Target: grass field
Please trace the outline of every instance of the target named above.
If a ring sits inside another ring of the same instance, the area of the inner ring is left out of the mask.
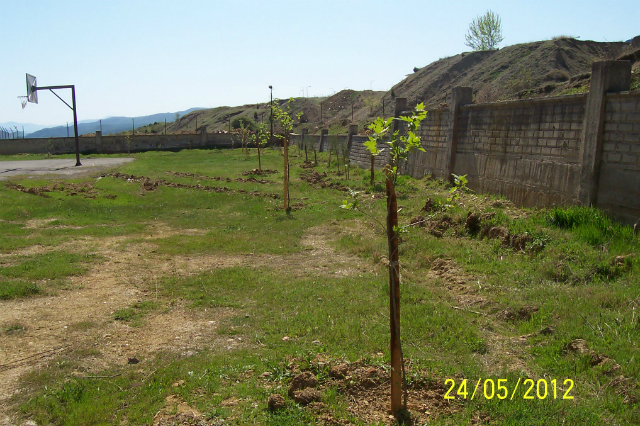
[[[386,238],[379,224],[385,217],[382,177],[370,188],[368,172],[352,169],[349,182],[320,154],[318,166],[302,168],[304,155],[293,151],[291,172],[293,212],[282,211],[282,154],[268,149],[261,165],[275,174],[242,174],[258,167],[255,150],[247,162],[240,150],[135,153],[136,161],[99,176],[75,180],[14,179],[0,183],[0,342],[0,379],[5,386],[0,398],[11,421],[34,420],[38,425],[237,424],[297,425],[304,424],[388,424],[389,298],[386,264]],[[448,186],[435,179],[402,178],[398,187],[401,226],[401,329],[412,424],[587,425],[640,423],[638,396],[640,322],[639,243],[631,228],[614,223],[597,209],[519,209],[507,200],[461,191],[458,200],[451,200]],[[317,377],[320,400],[304,406],[287,394],[292,377],[308,370]],[[338,208],[347,197],[341,185],[358,191],[362,213]],[[271,393],[285,397],[285,408],[273,412],[266,406]],[[310,179],[312,171],[327,175]]]

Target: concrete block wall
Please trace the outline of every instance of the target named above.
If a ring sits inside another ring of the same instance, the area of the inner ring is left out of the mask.
[[[371,164],[370,159],[371,155],[368,150],[363,144],[369,140],[367,136],[357,135],[353,137],[349,158],[350,160],[350,164],[361,168],[369,169]],[[388,162],[389,157],[387,149],[374,158],[374,167],[378,169],[383,168]],[[380,151],[388,147],[387,144],[379,140],[377,147]]]
[[[407,162],[407,171],[413,178],[421,178],[427,175],[431,174],[439,178],[445,179],[446,171],[447,132],[450,115],[449,109],[436,109],[428,112],[426,119],[422,121],[418,132],[421,139],[421,144],[425,152],[415,150],[410,153]]]
[[[581,136],[584,117],[584,95],[579,95],[541,100],[507,102],[490,104],[470,105],[461,107],[457,150],[453,174],[467,174],[470,188],[476,191],[503,195],[520,205],[529,206],[543,205],[548,206],[567,204],[576,201],[575,189],[579,182]]]
[[[603,136],[602,158],[597,197],[598,206],[613,212],[628,223],[635,223],[639,216],[640,206],[640,94],[631,95],[619,94],[608,94],[606,98],[605,115],[605,122]]]
[[[125,153],[129,151],[167,150],[204,148],[228,148],[241,146],[240,141],[234,141],[231,134],[217,133],[207,134],[203,132],[199,134],[171,134],[167,135],[155,134],[136,135],[128,139],[124,136],[119,135],[113,136],[102,136],[98,133],[94,137],[79,137],[79,144],[80,152],[84,154],[91,153]],[[68,138],[34,138],[0,141],[0,155],[13,155],[21,153],[40,153],[63,154],[75,153],[75,140],[72,136]]]
[[[342,147],[346,146],[348,139],[348,135],[342,134],[332,135],[326,134],[304,134],[304,142],[301,134],[291,134],[290,139],[290,144],[299,146],[302,150],[306,146],[309,151],[314,149],[319,152],[328,152],[329,148],[336,146]]]
[[[45,154],[49,153],[53,155],[60,154],[66,154],[75,153],[75,137],[66,137],[64,138],[36,138],[16,139],[4,140],[0,141],[0,155],[14,155],[22,153],[41,154]],[[79,137],[79,147],[81,152],[96,152],[96,141],[95,137]]]
[[[640,94],[628,92],[630,86],[631,64],[627,61],[598,61],[592,65],[591,90],[588,94],[552,98],[472,105],[470,88],[453,88],[450,109],[429,111],[419,130],[425,152],[413,152],[402,169],[416,178],[431,174],[449,181],[452,174],[467,175],[470,188],[478,192],[502,195],[523,206],[594,205],[604,209],[624,223],[635,223],[640,217]],[[352,146],[352,164],[368,168],[370,164],[368,154],[362,145],[366,138]],[[397,98],[396,116],[402,112],[401,104],[407,99]]]

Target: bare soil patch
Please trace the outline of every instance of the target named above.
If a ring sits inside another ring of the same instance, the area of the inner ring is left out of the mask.
[[[167,171],[165,174],[180,177],[195,178],[193,179],[205,180],[222,181],[231,182],[254,183],[265,184],[274,182],[263,179],[259,180],[253,177],[245,179],[241,178],[232,179],[227,177],[217,177],[187,173]]]
[[[219,193],[225,193],[234,194],[236,193],[267,197],[276,199],[280,197],[280,195],[276,193],[264,193],[257,191],[247,191],[243,189],[234,190],[227,187],[204,186],[200,184],[192,185],[173,182],[162,179],[151,178],[144,176],[131,175],[120,173],[101,174],[101,177],[111,177],[124,180],[131,182],[140,182],[142,191],[155,191],[159,186],[175,188],[209,191]],[[247,179],[248,180],[239,180],[243,182],[251,181]],[[232,180],[228,180],[230,183]]]
[[[80,252],[90,252],[100,255],[104,260],[82,276],[69,278],[72,288],[51,296],[2,302],[2,325],[23,324],[27,327],[19,333],[0,333],[0,383],[0,412],[7,411],[9,399],[16,394],[31,391],[19,379],[25,374],[46,365],[51,360],[61,356],[72,357],[79,352],[91,354],[79,358],[76,374],[82,376],[91,375],[109,368],[124,368],[133,357],[143,363],[159,352],[172,352],[188,357],[205,347],[226,351],[248,345],[242,338],[226,338],[215,333],[222,320],[238,313],[226,308],[196,310],[187,308],[185,301],[179,300],[161,312],[151,311],[137,327],[125,322],[114,320],[114,312],[141,302],[156,300],[156,283],[161,277],[191,275],[217,268],[225,268],[239,265],[256,268],[277,266],[296,276],[350,276],[367,270],[355,256],[336,255],[327,236],[338,235],[325,227],[311,228],[302,240],[305,251],[290,256],[268,255],[233,255],[165,256],[154,252],[156,247],[154,241],[180,233],[194,234],[204,231],[172,229],[161,223],[153,223],[143,237],[144,241],[132,244],[129,237],[100,238],[86,237],[69,242],[57,247],[32,246],[3,256],[3,261],[10,261],[14,257],[25,254],[43,253],[61,249]],[[42,227],[48,224],[41,221],[30,225]]]

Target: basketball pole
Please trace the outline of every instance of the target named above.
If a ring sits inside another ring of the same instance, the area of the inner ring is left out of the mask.
[[[76,162],[75,166],[81,166],[79,150],[79,141],[77,121],[76,105],[75,90],[75,85],[64,85],[62,86],[45,86],[41,87],[33,86],[32,89],[33,91],[42,90],[49,90],[73,111],[74,121],[75,148],[76,158]],[[72,106],[71,106],[53,91],[53,89],[72,89]]]

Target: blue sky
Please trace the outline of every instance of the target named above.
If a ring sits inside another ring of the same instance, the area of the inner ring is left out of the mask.
[[[2,54],[0,73],[0,122],[10,121],[54,125],[73,121],[71,111],[49,92],[39,92],[39,105],[30,104],[23,111],[17,96],[26,94],[25,73],[36,75],[40,86],[76,84],[78,120],[97,119],[112,116],[136,116],[183,110],[193,107],[212,107],[269,101],[269,84],[274,85],[274,97],[329,95],[344,88],[386,90],[412,72],[414,66],[421,67],[441,58],[470,50],[464,43],[470,21],[490,9],[501,17],[504,37],[501,47],[565,35],[578,37],[582,40],[621,41],[640,35],[640,5],[637,0],[597,1],[461,1],[453,2],[360,0],[284,1],[198,1],[76,0],[37,1],[0,0],[0,50]],[[57,92],[70,102],[70,90]]]

